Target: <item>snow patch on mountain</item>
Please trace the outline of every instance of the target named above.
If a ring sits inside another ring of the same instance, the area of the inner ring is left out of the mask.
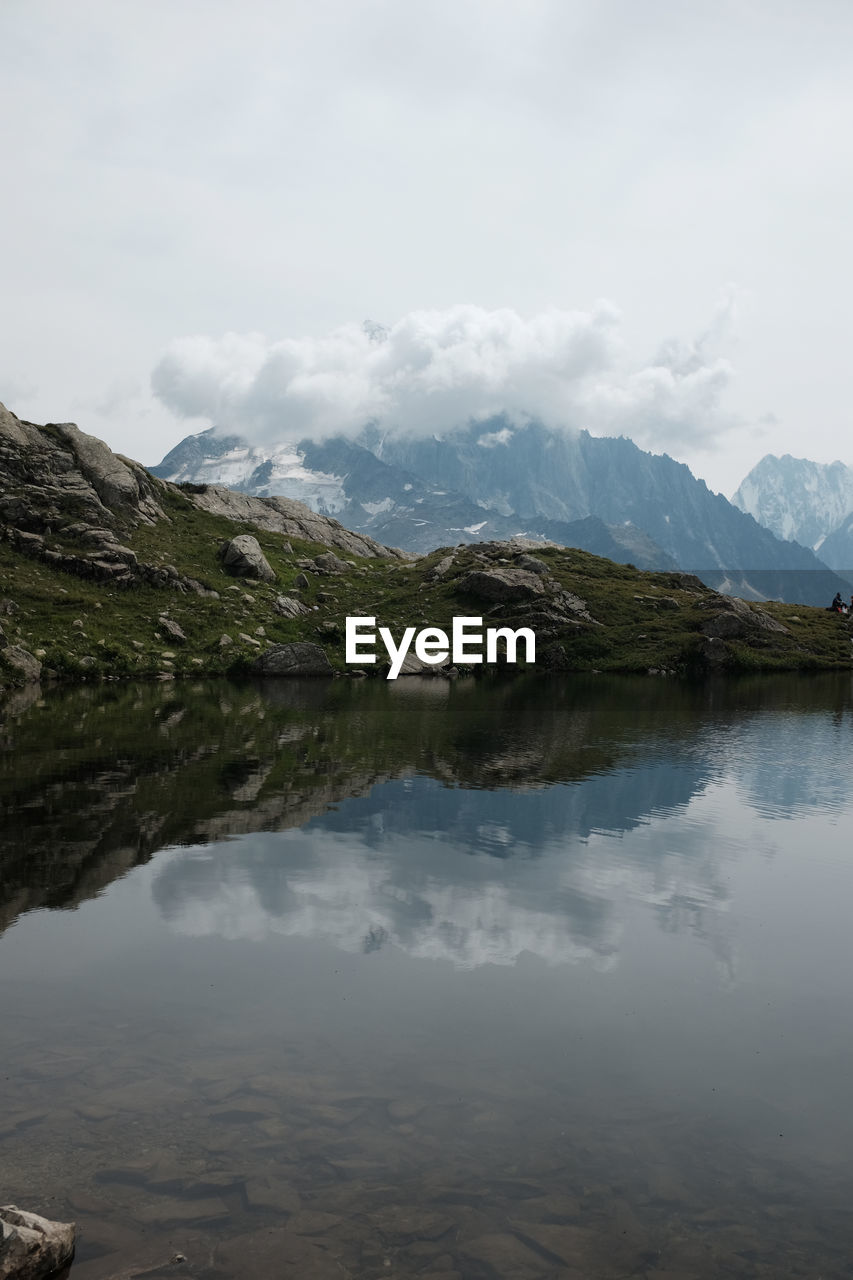
[[[344,490],[344,477],[310,468],[305,463],[304,453],[294,442],[282,441],[272,446],[252,446],[236,437],[217,437],[209,430],[183,440],[153,471],[162,478],[177,483],[185,482],[215,484],[258,496],[281,496],[301,501],[320,514],[336,515],[346,507],[348,500]]]

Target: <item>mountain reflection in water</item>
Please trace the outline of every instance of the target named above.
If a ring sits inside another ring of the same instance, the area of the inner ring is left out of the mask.
[[[249,1275],[521,1277],[844,1275],[853,1121],[845,1104],[853,1049],[847,977],[853,953],[845,916],[853,881],[847,843],[853,699],[849,677],[754,679],[694,685],[630,679],[220,683],[87,687],[7,703],[0,728],[0,970],[7,1047],[0,1149],[6,1197],[82,1221],[85,1239],[71,1280],[108,1280],[133,1261],[153,1275],[179,1247],[198,1280]],[[253,1255],[264,1231],[275,1236],[275,1260]]]
[[[7,706],[0,731],[0,887],[0,927],[30,908],[74,906],[164,847],[215,842],[239,834],[299,827],[321,814],[325,831],[336,832],[334,805],[352,797],[367,797],[357,808],[360,841],[368,848],[388,848],[388,836],[423,837],[435,832],[461,851],[514,859],[553,852],[557,844],[627,831],[678,810],[723,777],[753,806],[772,818],[840,807],[849,793],[846,678],[796,680],[761,680],[695,687],[632,679],[524,680],[484,684],[411,680],[393,685],[293,681],[245,686],[217,684],[87,687]],[[486,821],[474,789],[494,790]],[[376,784],[402,778],[408,780],[370,799]],[[443,785],[425,787],[423,776]]]

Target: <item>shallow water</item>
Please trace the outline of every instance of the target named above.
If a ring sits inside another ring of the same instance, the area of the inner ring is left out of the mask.
[[[78,1222],[82,1233],[71,1280],[137,1275],[213,1277],[585,1277],[848,1276],[853,1056],[851,970],[853,690],[848,676],[680,685],[648,680],[305,682],[83,688],[7,706],[0,734],[0,1026],[0,1199]]]

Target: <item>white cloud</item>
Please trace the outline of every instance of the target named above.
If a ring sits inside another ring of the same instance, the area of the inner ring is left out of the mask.
[[[497,431],[485,433],[478,438],[477,443],[480,447],[489,448],[507,444],[514,434],[510,428],[505,427]]]
[[[698,445],[719,434],[727,424],[720,405],[733,373],[730,364],[715,352],[726,328],[718,315],[707,331],[692,343],[666,342],[649,364],[632,361],[622,334],[620,313],[609,303],[600,302],[589,311],[545,310],[526,319],[510,308],[491,310],[472,305],[411,312],[387,329],[374,323],[344,325],[323,336],[269,340],[260,334],[188,337],[175,341],[155,368],[151,385],[162,402],[181,417],[206,419],[223,430],[240,432],[255,441],[358,432],[368,421],[411,434],[442,433],[470,421],[484,421],[501,413],[516,424],[533,418],[553,428],[624,434],[656,447],[688,442]],[[482,436],[483,445],[503,443],[507,437],[492,433]]]

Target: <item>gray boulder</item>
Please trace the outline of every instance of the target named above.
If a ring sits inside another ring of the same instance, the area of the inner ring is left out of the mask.
[[[228,570],[238,576],[254,578],[264,581],[274,581],[276,575],[266,559],[256,538],[252,535],[242,534],[227,542],[223,552],[223,563]]]
[[[471,571],[458,582],[458,590],[486,600],[500,602],[530,599],[544,594],[544,587],[540,578],[537,574],[518,568],[500,566],[494,568]]]
[[[27,683],[36,682],[40,679],[42,667],[41,662],[27,650],[19,646],[6,644],[2,649],[2,660],[15,674],[20,679]]]
[[[251,664],[253,672],[260,675],[273,676],[286,676],[309,675],[313,676],[332,675],[333,670],[325,652],[320,646],[307,642],[295,642],[291,643],[272,645]]]
[[[353,567],[332,552],[327,552],[318,555],[314,559],[314,564],[321,570],[327,573],[334,574],[344,573]]]
[[[165,632],[168,637],[180,643],[186,642],[186,636],[179,624],[173,620],[165,616],[159,616],[158,623],[161,631]]]
[[[273,603],[273,608],[274,612],[283,617],[292,618],[311,613],[311,609],[300,601],[292,597],[279,595]]]
[[[538,558],[529,554],[525,554],[518,557],[516,561],[516,567],[540,576],[546,575],[550,573],[549,567],[545,562]]]
[[[429,572],[426,576],[426,580],[433,581],[444,577],[452,567],[454,562],[455,555],[451,554],[442,558]]]
[[[715,616],[702,626],[703,634],[712,639],[745,639],[757,637],[761,632],[768,633],[790,635],[790,630],[759,607],[753,606],[738,598],[721,596],[714,597],[713,606],[716,611]]]
[[[586,601],[571,592],[560,590],[553,599],[556,611],[566,617],[600,625],[591,615],[588,610]]]
[[[435,664],[428,664],[421,661],[414,652],[410,651],[405,657],[399,670],[398,677],[413,676],[435,676],[443,674],[442,669]]]
[[[45,1280],[54,1275],[69,1262],[74,1252],[76,1224],[54,1222],[33,1213],[21,1210],[13,1205],[0,1206],[0,1280]]]

